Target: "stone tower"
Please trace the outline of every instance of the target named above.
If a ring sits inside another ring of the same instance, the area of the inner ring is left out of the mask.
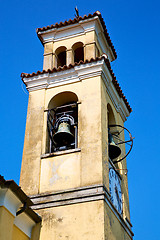
[[[85,240],[93,239],[98,240],[123,240],[132,239],[133,235],[130,220],[127,176],[122,169],[126,169],[126,159],[114,164],[108,153],[108,124],[115,124],[123,126],[124,122],[131,112],[131,108],[122,91],[111,68],[110,62],[115,60],[117,55],[109,36],[101,13],[97,12],[53,25],[37,29],[37,34],[44,47],[44,59],[43,70],[30,74],[22,73],[21,77],[29,93],[29,99],[24,147],[20,181],[20,185],[34,203],[33,209],[42,217],[42,226],[39,240],[58,240],[62,239]],[[117,184],[116,191],[113,185]]]

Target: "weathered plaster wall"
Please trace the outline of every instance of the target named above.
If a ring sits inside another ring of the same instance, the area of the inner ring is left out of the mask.
[[[0,207],[0,239],[3,240],[12,240],[12,233],[13,227],[14,217],[5,207],[1,206]]]
[[[95,77],[79,82],[45,90],[38,90],[30,93],[28,112],[26,128],[22,166],[20,184],[26,193],[30,195],[39,193],[40,192],[60,190],[72,187],[85,186],[98,183],[102,183],[102,168],[101,137],[101,108],[100,77]],[[66,91],[74,92],[77,96],[80,103],[78,107],[78,147],[82,151],[60,156],[55,156],[51,158],[47,158],[41,159],[40,156],[47,152],[46,146],[47,136],[47,113],[43,110],[48,108],[48,105],[51,99],[57,94]],[[76,171],[71,173],[71,170]]]
[[[64,240],[68,239],[83,240],[95,240],[99,239],[104,240],[104,210],[103,201],[95,201],[79,204],[68,205],[60,207],[50,208],[42,210],[38,210],[38,214],[42,216],[43,221],[42,222],[42,226],[40,240],[44,240],[45,239],[50,240],[54,239],[55,240],[60,240],[60,239]]]
[[[38,90],[40,91],[35,91],[29,95],[29,99],[27,116],[26,127],[24,146],[21,170],[20,181],[20,186],[22,186],[26,194],[29,194],[38,193],[39,186],[40,168],[40,156],[42,153],[41,151],[43,131],[43,124],[44,106],[45,90]]]
[[[13,227],[13,231],[12,240],[29,240],[30,238],[24,234],[21,230],[14,225]]]
[[[80,180],[81,172],[80,174],[81,158],[81,153],[69,153],[71,154],[62,155],[54,157],[46,158],[42,159],[41,162],[41,167],[40,188],[40,192],[55,191],[72,188],[79,187],[80,185]]]
[[[113,240],[128,240],[132,239],[127,232],[126,232],[118,219],[111,210],[105,202],[104,205],[104,213],[105,225],[104,223],[105,239],[108,240],[106,239]]]
[[[0,240],[28,240],[31,238],[25,234],[20,228],[15,225],[15,222],[16,216],[15,216],[7,209],[4,206],[0,206]],[[37,224],[35,224],[35,229],[32,234],[32,240],[39,240],[39,234],[40,226]],[[22,227],[23,225],[25,230],[28,226],[28,222],[24,222],[26,221],[20,223]],[[13,200],[13,205],[14,205],[15,202]],[[14,207],[12,209],[13,211]]]

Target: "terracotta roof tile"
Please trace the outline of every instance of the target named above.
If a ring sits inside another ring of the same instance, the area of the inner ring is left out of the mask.
[[[34,72],[30,74],[26,73],[21,73],[21,77],[23,82],[23,78],[29,78],[35,76],[36,76],[47,73],[52,73],[60,71],[62,71],[73,68],[75,66],[79,66],[80,64],[84,64],[98,61],[104,59],[109,71],[110,71],[111,77],[112,75],[112,80],[113,84],[115,87],[119,95],[123,100],[126,105],[129,112],[131,113],[132,111],[132,109],[129,104],[125,96],[122,91],[120,86],[111,68],[110,62],[109,61],[105,56],[101,56],[94,59],[92,58],[89,60],[85,60],[83,63],[82,59],[79,63],[70,64],[67,66],[65,65],[62,67],[55,68],[41,71]]]
[[[94,12],[93,14],[85,15],[82,17],[81,16],[77,18],[71,19],[68,20],[68,21],[52,24],[52,25],[40,28],[37,28],[36,33],[37,31],[37,35],[39,31],[40,32],[41,32],[49,30],[54,28],[58,28],[73,24],[78,23],[79,21],[95,17],[96,16],[98,16],[104,30],[104,34],[108,43],[112,50],[115,58],[117,58],[117,54],[114,47],[109,35],[107,31],[105,23],[100,12],[98,11]],[[40,39],[41,40],[40,36],[38,35],[38,36]]]

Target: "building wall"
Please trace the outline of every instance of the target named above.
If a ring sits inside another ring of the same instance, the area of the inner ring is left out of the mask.
[[[44,105],[45,97],[45,90],[38,90],[40,91],[35,91],[29,94],[28,110],[27,115],[25,138],[24,145],[22,162],[21,169],[20,184],[26,193],[27,194],[31,194],[38,193],[39,189],[40,167],[40,157],[42,153],[42,148],[43,124],[44,111],[45,107]]]
[[[3,206],[0,206],[0,240],[29,240],[30,238],[30,237],[26,235],[23,231],[14,224],[15,220],[16,217],[7,209]],[[24,225],[28,223],[22,222],[21,225]],[[35,238],[35,240],[37,240],[40,238]],[[36,231],[38,232],[38,228]],[[36,233],[32,234],[35,235]]]
[[[4,206],[0,206],[0,239],[3,240],[12,240],[12,231],[13,227],[14,217]]]
[[[93,77],[76,83],[57,87],[46,90],[41,90],[30,92],[28,112],[27,118],[25,140],[22,166],[20,184],[28,195],[32,195],[41,192],[59,190],[83,186],[92,185],[98,183],[102,183],[102,164],[101,141],[101,106],[100,77]],[[47,158],[40,158],[41,154],[47,153],[46,145],[47,137],[47,113],[43,110],[48,108],[48,105],[51,99],[57,94],[66,91],[70,91],[76,94],[80,103],[78,106],[78,148],[81,148],[80,152],[76,152],[71,154],[51,157]],[[73,169],[76,173],[72,172]]]
[[[13,228],[12,240],[29,240],[30,238],[24,234],[25,233],[21,231],[18,227],[14,225]]]
[[[1,175],[0,178],[0,240],[28,240],[30,239],[35,240],[39,240],[38,234],[40,229],[40,224],[36,224],[41,222],[41,218],[28,206],[32,203],[22,190],[13,180],[10,180],[6,181]],[[24,211],[18,212],[21,208],[23,206],[24,202],[28,205],[26,210]],[[32,234],[32,239],[31,237]]]
[[[129,234],[125,231],[123,226],[122,223],[124,221],[120,220],[119,221],[120,217],[118,219],[108,206],[104,201],[104,213],[105,225],[104,223],[105,239],[108,240],[106,239],[113,240],[128,240],[132,239]]]
[[[51,239],[57,240],[61,239],[64,240],[68,239],[85,240],[95,240],[99,239],[104,240],[104,210],[103,201],[92,201],[94,202],[89,202],[78,204],[69,205],[41,210],[36,211],[42,216],[42,226],[40,240],[53,240]]]
[[[106,90],[106,87],[101,77],[92,77],[73,84],[68,84],[45,90],[39,90],[30,92],[26,129],[24,148],[20,184],[27,194],[31,195],[48,192],[57,191],[91,185],[104,183],[105,187],[109,190],[109,173],[108,150],[108,142],[106,141],[108,138],[108,112],[107,107],[109,103],[117,123],[123,126],[123,119],[115,107]],[[61,155],[55,156],[41,157],[41,155],[45,155],[48,151],[46,142],[48,137],[47,130],[47,112],[43,111],[48,108],[49,103],[53,97],[62,92],[66,92],[67,90],[76,94],[80,103],[78,106],[78,145],[79,151]],[[123,205],[123,215],[130,220],[127,176],[123,170],[119,170],[123,177],[122,179]],[[116,165],[118,169],[126,169],[126,159]]]

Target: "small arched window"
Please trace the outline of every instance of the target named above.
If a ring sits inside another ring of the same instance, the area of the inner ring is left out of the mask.
[[[74,56],[74,64],[75,62],[79,63],[81,60],[84,61],[84,47],[82,42],[77,42],[79,43],[75,43],[72,47]]]
[[[59,47],[55,52],[57,60],[57,67],[61,66],[62,68],[65,64],[66,66],[66,47],[62,46],[63,47]]]
[[[72,92],[62,92],[53,97],[50,102],[48,106],[49,111],[48,109],[47,126],[49,135],[48,138],[48,148],[50,153],[53,152],[71,149],[77,148],[78,138],[77,140],[78,126],[78,99],[76,94]]]

